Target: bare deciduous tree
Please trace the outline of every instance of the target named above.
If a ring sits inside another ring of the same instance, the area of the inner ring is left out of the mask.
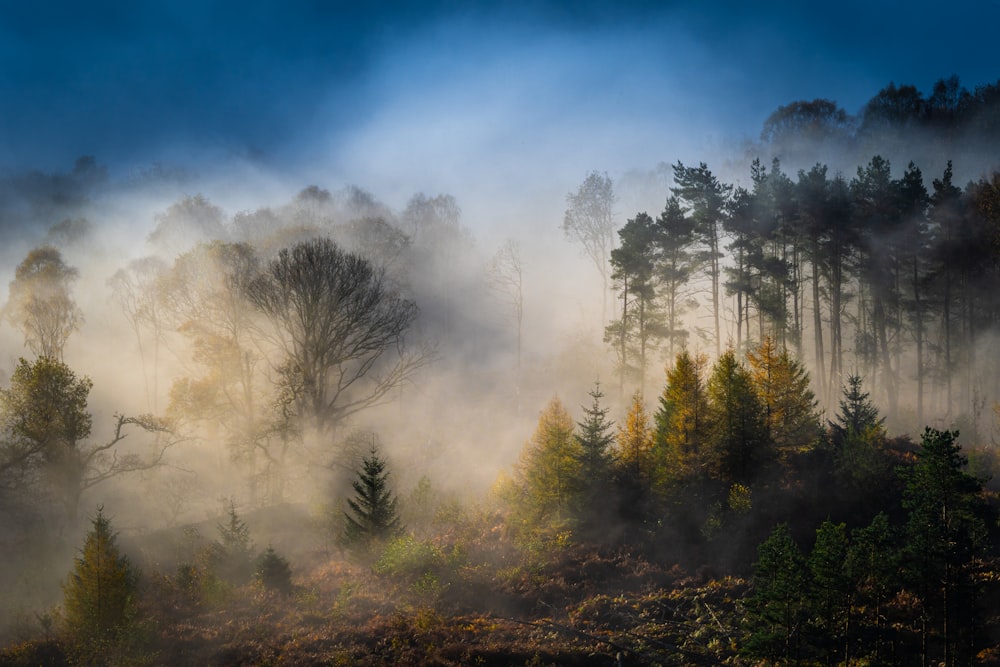
[[[297,388],[294,393],[298,414],[308,426],[326,434],[344,418],[382,401],[390,391],[407,380],[431,358],[428,348],[409,349],[404,338],[418,313],[416,305],[385,286],[382,272],[362,257],[345,251],[328,238],[318,238],[281,251],[260,275],[247,285],[247,296],[270,323],[269,335],[285,354],[286,375]]]

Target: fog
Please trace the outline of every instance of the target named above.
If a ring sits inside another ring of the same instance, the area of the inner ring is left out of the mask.
[[[169,270],[181,255],[212,241],[249,242],[265,267],[281,249],[315,237],[327,237],[385,269],[388,284],[420,309],[405,341],[410,349],[426,348],[427,361],[375,404],[310,437],[285,463],[280,493],[254,486],[263,461],[234,458],[224,418],[182,418],[160,467],[118,476],[83,493],[77,523],[52,519],[61,557],[71,552],[98,505],[113,513],[116,527],[131,536],[217,519],[229,500],[248,512],[278,502],[298,503],[314,514],[339,508],[366,444],[377,441],[402,496],[426,476],[437,490],[474,502],[514,465],[545,404],[556,394],[578,419],[596,380],[605,387],[613,419],[622,420],[633,386],[619,392],[613,352],[603,339],[601,280],[580,247],[561,230],[568,197],[592,170],[614,181],[616,229],[639,212],[660,213],[674,183],[670,165],[707,163],[721,181],[749,187],[751,160],[778,157],[790,176],[821,161],[848,178],[871,158],[876,143],[892,162],[894,178],[913,159],[929,184],[952,159],[959,188],[996,168],[996,153],[910,141],[912,136],[863,145],[762,144],[761,128],[775,108],[796,100],[833,99],[852,116],[888,82],[911,83],[926,91],[935,79],[957,73],[968,86],[990,83],[997,77],[967,45],[993,43],[984,33],[995,21],[963,19],[958,47],[935,38],[956,25],[928,26],[905,11],[903,32],[882,36],[876,28],[890,11],[849,3],[838,17],[818,16],[798,2],[770,8],[705,9],[702,3],[632,3],[620,12],[591,2],[572,12],[557,3],[495,7],[438,2],[417,10],[396,2],[382,8],[275,12],[193,3],[155,10],[103,8],[113,21],[69,8],[51,21],[22,8],[0,32],[0,89],[6,102],[0,117],[0,287],[12,283],[17,266],[33,248],[52,244],[78,273],[70,292],[84,319],[63,348],[65,364],[93,381],[88,407],[94,418],[92,444],[110,440],[117,415],[170,416],[173,386],[207,373],[181,315],[164,318],[160,334],[130,321],[110,283],[117,272],[155,261]],[[507,302],[489,288],[489,262],[507,240],[517,241],[523,268],[522,353],[518,364],[518,329]],[[33,358],[21,333],[6,319],[0,326],[0,385],[6,387],[20,357]],[[274,378],[283,361],[275,347],[254,339],[258,388]],[[415,225],[411,203],[439,198],[453,202],[457,216]],[[120,450],[146,456],[164,441],[134,429]],[[662,388],[666,355],[657,350],[647,375],[647,406]],[[216,219],[218,232],[181,206],[193,198]],[[690,347],[699,352],[715,348],[709,336],[692,336]],[[709,328],[703,306],[688,318],[691,327]],[[915,58],[898,33],[928,46]],[[398,254],[387,240],[393,231],[408,239]],[[52,604],[51,586],[25,605]],[[948,412],[926,420],[949,427],[956,416]],[[248,327],[265,327],[258,313],[247,311]],[[991,354],[998,342],[982,338],[983,354]],[[980,431],[992,429],[988,406]]]

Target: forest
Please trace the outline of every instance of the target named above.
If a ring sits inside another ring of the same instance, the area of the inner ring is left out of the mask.
[[[0,369],[0,554],[0,665],[382,665],[1000,665],[1000,455],[1000,81],[967,89],[953,76],[924,91],[890,83],[853,115],[826,98],[783,104],[766,119],[759,137],[702,163],[667,162],[613,176],[595,168],[557,204],[563,216],[538,223],[562,234],[558,250],[525,236],[483,237],[465,223],[458,196],[416,193],[398,211],[362,188],[310,185],[266,205],[230,212],[204,194],[198,176],[159,166],[118,178],[89,155],[65,173],[7,173],[0,178],[1,254],[10,276],[0,341],[8,356]]]

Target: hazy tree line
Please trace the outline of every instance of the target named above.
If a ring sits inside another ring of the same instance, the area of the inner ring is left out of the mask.
[[[821,403],[827,407],[848,373],[863,374],[893,423],[920,424],[929,419],[966,419],[972,428],[982,428],[985,401],[998,395],[995,347],[1000,219],[1000,175],[996,172],[960,187],[954,183],[952,163],[929,182],[915,163],[894,174],[888,161],[877,154],[850,176],[832,173],[821,163],[790,178],[776,158],[769,168],[754,160],[746,187],[721,182],[704,163],[692,168],[678,161],[673,167],[673,184],[663,210],[655,217],[640,212],[618,229],[618,246],[609,252],[610,276],[621,310],[606,328],[605,339],[615,353],[621,384],[643,388],[650,373],[681,348],[745,351],[769,334],[810,364]]]

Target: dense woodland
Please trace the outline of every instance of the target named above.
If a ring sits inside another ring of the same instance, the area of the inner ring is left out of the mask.
[[[117,185],[93,158],[80,158],[71,174],[9,175],[2,181],[4,232],[24,238],[2,314],[18,344],[0,395],[0,502],[4,512],[1,664],[621,664],[984,665],[1000,663],[996,425],[1000,401],[1000,164],[1000,82],[967,90],[951,77],[924,94],[911,86],[888,85],[854,117],[825,99],[783,105],[766,120],[760,140],[734,150],[717,168],[677,162],[620,179],[593,170],[566,197],[562,229],[594,280],[592,330],[567,346],[527,336],[531,283],[524,238],[483,253],[452,195],[415,195],[397,212],[360,188],[305,188],[287,203],[229,215],[203,195],[184,195],[153,215],[144,255],[121,262],[102,254],[98,202],[191,182],[159,168]],[[460,488],[452,480],[469,473],[454,451],[476,458],[498,448],[509,427],[523,445],[487,490]],[[128,359],[102,387],[82,332],[110,303],[116,317],[109,343]],[[620,193],[638,184],[659,209],[620,213]],[[451,425],[425,425],[450,402],[466,415]]]

